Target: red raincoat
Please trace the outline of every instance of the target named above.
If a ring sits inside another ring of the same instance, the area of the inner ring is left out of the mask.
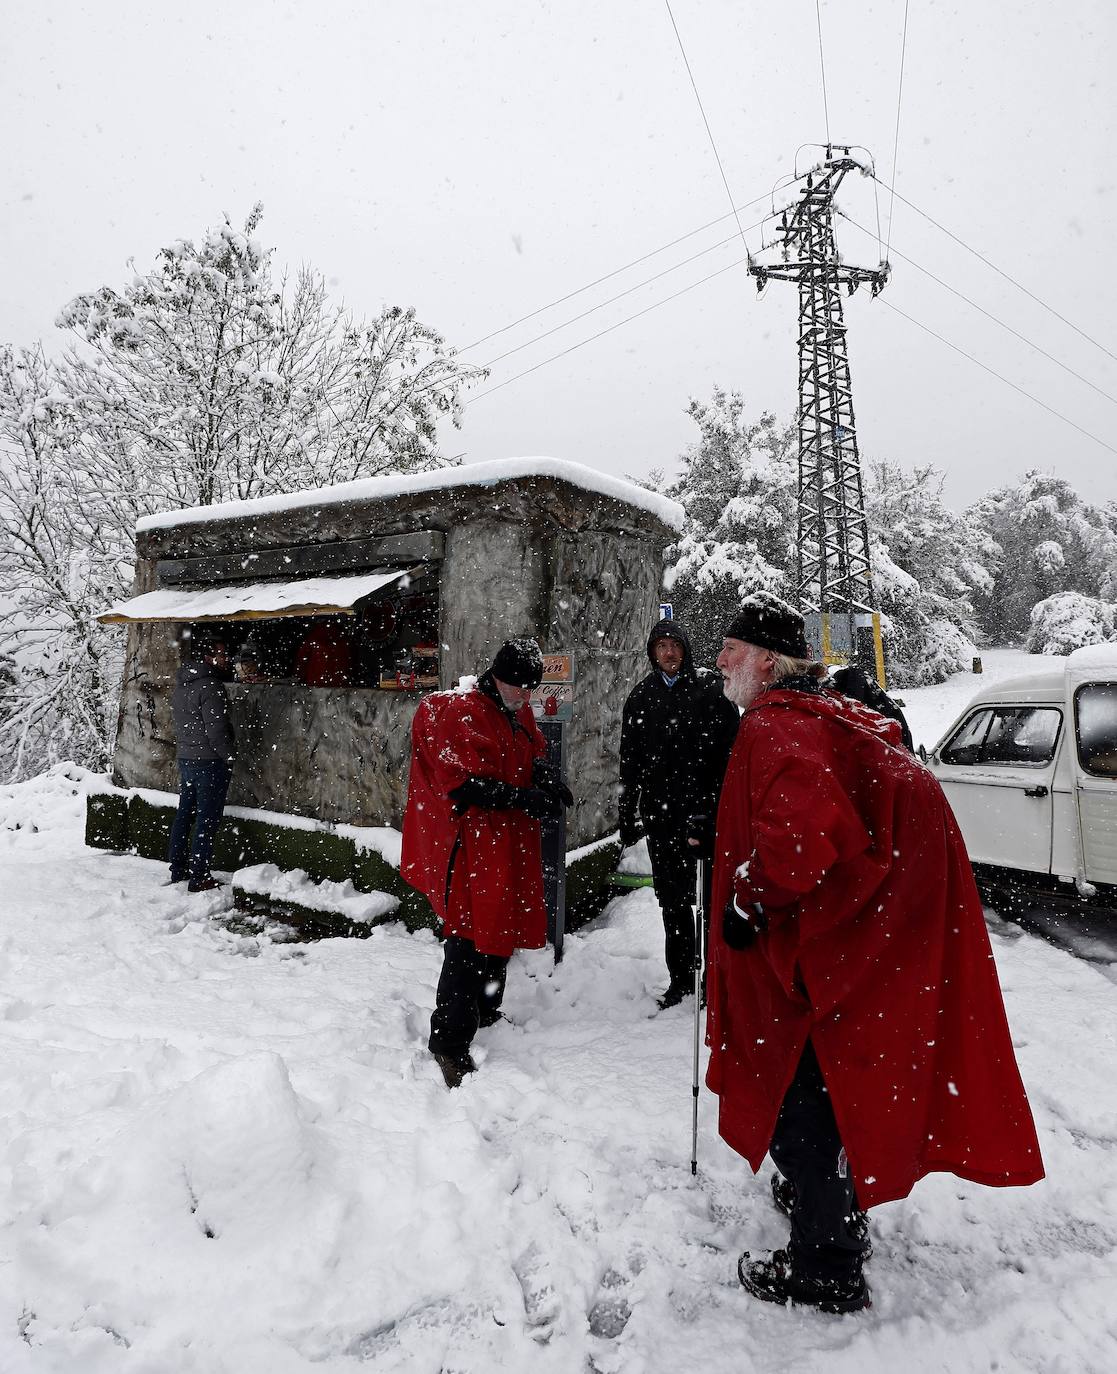
[[[988,1185],[1028,1185],[1044,1176],[1038,1141],[1013,1051],[981,903],[960,832],[937,780],[899,744],[899,725],[835,694],[772,688],[746,710],[727,770],[719,808],[712,906],[707,1039],[712,1051],[706,1083],[720,1098],[719,1130],[729,1145],[759,1169],[807,1037],[812,1038],[863,1208],[906,1196],[920,1177],[939,1170]],[[724,944],[721,913],[734,897],[741,908],[760,901],[769,923],[753,945],[739,952]]]
[[[458,816],[447,794],[471,776],[497,779],[516,786],[531,786],[533,761],[546,752],[546,744],[527,704],[515,716],[515,729],[507,712],[476,687],[467,692],[436,692],[423,699],[413,720],[410,781],[404,818],[401,872],[407,883],[424,893],[444,923],[444,934],[469,938],[482,953],[509,957],[516,948],[539,948],[546,943],[546,926],[539,822],[516,810],[495,810],[472,807]]]

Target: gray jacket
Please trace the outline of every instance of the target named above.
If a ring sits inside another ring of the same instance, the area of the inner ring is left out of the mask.
[[[187,760],[217,760],[232,762],[236,751],[235,737],[230,718],[227,694],[217,670],[209,663],[191,662],[179,668],[172,698],[172,710],[177,745],[176,758]]]

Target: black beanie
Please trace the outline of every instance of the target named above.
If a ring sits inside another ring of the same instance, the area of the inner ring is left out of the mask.
[[[511,686],[536,688],[540,684],[543,673],[543,654],[535,639],[519,638],[505,641],[495,656],[490,670],[495,678]]]
[[[804,619],[800,613],[774,595],[761,591],[751,595],[743,601],[736,615],[723,632],[725,638],[737,639],[796,659],[808,659],[812,657],[812,651],[805,638]]]

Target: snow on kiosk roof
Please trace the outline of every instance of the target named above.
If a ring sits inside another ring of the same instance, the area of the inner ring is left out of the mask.
[[[682,526],[682,507],[656,493],[582,465],[548,458],[515,458],[410,475],[376,477],[320,489],[153,515],[138,522],[136,575],[132,599],[106,614],[128,625],[128,649],[113,777],[127,787],[173,792],[177,784],[169,698],[179,663],[172,622],[209,621],[245,674],[229,691],[240,747],[229,800],[239,806],[361,826],[399,826],[406,792],[410,722],[423,691],[453,688],[461,677],[484,671],[503,639],[528,635],[572,667],[572,717],[566,728],[566,769],[577,781],[577,803],[568,816],[568,847],[589,845],[615,831],[620,715],[627,692],[647,670],[646,637],[659,615],[664,552]],[[324,678],[304,666],[316,656],[335,665]],[[394,578],[365,594],[362,579]]]
[[[441,469],[426,473],[380,476],[306,491],[155,513],[137,520],[137,533],[189,523],[271,514],[308,506],[351,501],[380,500],[460,486],[488,486],[518,478],[549,478],[564,481],[587,492],[609,497],[651,513],[671,529],[681,531],[685,514],[681,504],[628,481],[573,462],[546,457],[507,458]]]

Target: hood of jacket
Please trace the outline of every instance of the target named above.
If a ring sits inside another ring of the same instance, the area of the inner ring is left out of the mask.
[[[201,661],[193,661],[179,666],[176,676],[176,685],[183,687],[207,679],[212,679],[219,682],[225,681],[214,665]]]
[[[827,687],[825,683],[794,678],[782,680],[763,691],[745,711],[745,715],[761,710],[778,709],[804,712],[828,719],[851,731],[871,734],[892,745],[900,745],[902,732],[898,721],[883,716],[860,702]]]
[[[683,649],[683,660],[679,675],[693,677],[695,673],[690,640],[686,631],[678,621],[671,619],[662,619],[651,630],[647,643],[647,654],[653,670],[657,672],[661,671],[655,659],[654,652],[656,644],[663,639],[674,639]]]

